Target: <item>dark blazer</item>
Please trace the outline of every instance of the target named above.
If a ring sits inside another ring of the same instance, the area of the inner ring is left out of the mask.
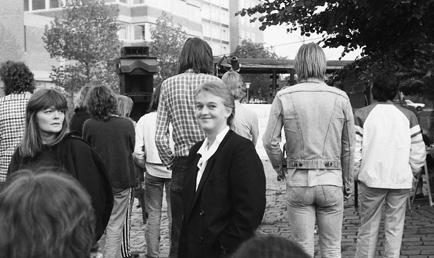
[[[195,191],[198,168],[197,166],[200,156],[197,152],[204,141],[195,144],[190,150],[183,188],[183,215],[178,258],[202,258],[223,257],[227,254],[233,253],[242,242],[253,236],[263,217],[266,201],[266,183],[263,165],[251,141],[238,135],[230,130],[224,138],[216,152],[208,161],[197,191]]]

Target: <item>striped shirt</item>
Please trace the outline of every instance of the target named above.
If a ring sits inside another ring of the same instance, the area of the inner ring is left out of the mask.
[[[413,177],[412,171],[417,172],[425,163],[426,152],[420,129],[416,115],[409,110],[395,105],[389,101],[387,102],[377,103],[357,110],[354,115],[355,119],[356,142],[355,159],[355,173],[356,179],[362,182],[367,186],[373,188],[400,189],[411,189]]]
[[[21,141],[24,132],[25,116],[26,105],[32,94],[26,91],[25,93],[14,94],[10,94],[1,98],[0,99],[0,182],[5,182],[8,168],[11,158],[17,146]]]
[[[161,160],[166,167],[171,167],[174,157],[188,156],[189,150],[195,143],[205,139],[205,134],[199,126],[195,117],[195,91],[198,86],[207,81],[220,80],[218,77],[208,74],[194,73],[191,68],[185,72],[174,76],[167,79],[162,83],[157,116],[157,125],[155,141]],[[174,154],[171,150],[169,140],[169,124],[172,124],[173,128]]]

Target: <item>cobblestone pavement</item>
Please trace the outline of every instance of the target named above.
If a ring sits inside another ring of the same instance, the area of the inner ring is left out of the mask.
[[[420,199],[416,199],[412,206],[412,212],[407,211],[405,227],[401,252],[401,257],[421,258],[434,257],[434,206],[430,208],[427,197]],[[285,198],[285,183],[276,181],[276,175],[268,160],[263,159],[267,180],[267,203],[266,210],[263,221],[258,230],[259,234],[277,234],[289,238],[291,234],[287,218]],[[360,222],[358,212],[354,205],[354,200],[349,200],[345,205],[342,238],[342,257],[354,257],[357,236],[357,232]],[[142,221],[141,208],[137,208],[138,201],[135,200],[132,217],[131,244],[132,251],[140,254],[141,258],[145,257],[146,248],[144,232],[145,226]],[[167,207],[164,202],[163,208],[163,212],[161,234],[161,257],[168,257],[169,247],[169,243],[167,211]],[[377,250],[377,254],[379,258],[384,250],[384,227],[381,227]],[[316,245],[315,250],[315,257],[320,257],[318,243],[318,237],[316,234],[315,241]]]

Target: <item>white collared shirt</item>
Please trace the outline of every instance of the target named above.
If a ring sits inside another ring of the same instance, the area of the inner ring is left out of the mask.
[[[216,138],[212,145],[208,147],[208,138],[205,138],[205,139],[201,147],[198,151],[197,153],[201,155],[201,157],[198,162],[197,166],[199,169],[196,180],[196,192],[197,190],[202,176],[207,164],[207,162],[211,156],[215,153],[223,139],[225,137],[229,130],[229,126],[226,126],[216,137]]]

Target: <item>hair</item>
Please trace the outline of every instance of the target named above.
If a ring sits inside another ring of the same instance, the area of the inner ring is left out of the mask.
[[[155,87],[149,107],[148,112],[153,112],[158,110],[159,100],[161,90],[161,86],[159,85],[156,87]]]
[[[212,50],[208,43],[200,38],[195,37],[187,39],[182,49],[179,60],[179,65],[178,74],[184,73],[186,70],[191,69],[196,73],[213,74],[213,55]]]
[[[323,80],[325,79],[325,75],[327,64],[326,56],[322,48],[317,45],[318,44],[312,43],[303,44],[298,51],[295,58],[295,70],[299,81],[303,81],[309,78],[314,78],[318,79]]]
[[[6,96],[13,93],[19,93],[28,92],[33,93],[35,86],[34,75],[27,66],[27,65],[22,62],[7,61],[1,65],[0,70],[0,75],[1,79],[4,83],[4,90]]]
[[[271,234],[263,236],[254,237],[247,241],[242,244],[238,249],[230,258],[279,258],[283,257],[296,258],[309,258],[310,256],[296,243],[286,238],[276,235]]]
[[[90,114],[94,119],[106,121],[110,119],[110,115],[117,114],[117,99],[115,93],[108,87],[104,85],[98,85],[91,88],[88,94],[85,104]]]
[[[224,106],[225,106],[231,109],[231,114],[227,119],[227,125],[231,126],[235,113],[235,106],[234,97],[231,91],[228,86],[221,81],[210,81],[202,84],[196,89],[195,94],[196,98],[198,94],[202,92],[206,92],[210,94],[221,98],[223,101]]]
[[[132,99],[130,97],[123,95],[117,95],[117,104],[118,102],[117,109],[117,114],[122,117],[129,117],[132,110],[134,104]]]
[[[237,100],[241,99],[246,95],[244,91],[244,86],[242,78],[240,74],[232,70],[227,72],[222,76],[222,81],[230,88],[234,96],[235,100]]]
[[[395,76],[380,74],[374,78],[372,86],[372,93],[374,100],[380,101],[381,102],[385,102],[389,100],[393,100],[397,94],[398,92],[398,82]]]
[[[46,88],[37,90],[31,97],[28,102],[26,108],[25,128],[22,141],[18,147],[21,155],[25,157],[34,157],[43,149],[43,144],[39,127],[37,123],[37,113],[42,110],[52,107],[65,113],[65,117],[63,122],[61,131],[57,134],[56,139],[48,146],[53,146],[59,143],[68,132],[68,125],[66,111],[67,113],[67,99],[63,94],[55,89],[48,89]]]
[[[85,106],[85,101],[89,91],[91,89],[92,85],[86,85],[81,88],[81,89],[74,99],[74,108],[77,109],[87,109],[86,104]]]
[[[12,174],[7,186],[0,195],[0,258],[59,258],[88,258],[94,241],[95,220],[90,197],[86,190],[73,178],[66,174],[48,171],[33,172],[29,170],[22,170]]]

